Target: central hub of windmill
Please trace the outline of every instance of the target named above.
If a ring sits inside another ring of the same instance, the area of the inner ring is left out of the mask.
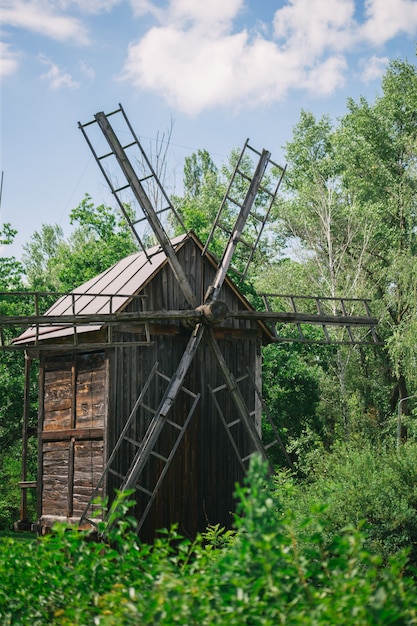
[[[227,317],[229,313],[228,307],[224,301],[217,299],[214,301],[209,301],[203,304],[196,308],[196,311],[202,314],[204,322],[205,323],[211,326],[221,324]]]

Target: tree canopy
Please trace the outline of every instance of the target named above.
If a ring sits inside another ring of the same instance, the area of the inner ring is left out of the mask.
[[[317,121],[311,113],[302,111],[291,140],[285,146],[288,165],[284,186],[285,194],[280,204],[280,213],[276,228],[303,252],[301,260],[308,283],[304,288],[317,295],[371,298],[374,311],[381,319],[378,333],[386,348],[373,355],[339,349],[334,369],[340,394],[339,412],[343,413],[346,428],[350,410],[347,404],[358,391],[358,367],[363,374],[358,399],[364,410],[375,407],[382,423],[394,409],[399,399],[412,395],[416,386],[415,365],[415,311],[417,279],[416,252],[416,229],[417,70],[415,66],[403,61],[393,61],[388,67],[382,82],[382,92],[371,105],[362,97],[357,103],[350,99],[347,104],[347,112],[334,126],[326,115]],[[379,381],[379,386],[372,381],[375,375]]]
[[[23,263],[28,279],[29,285],[32,289],[50,291],[68,291],[97,275],[121,259],[137,250],[126,221],[119,213],[104,205],[95,206],[90,196],[86,195],[82,201],[70,214],[70,223],[77,226],[68,239],[64,239],[62,229],[57,225],[43,225],[40,231],[35,232],[28,243],[24,246]]]

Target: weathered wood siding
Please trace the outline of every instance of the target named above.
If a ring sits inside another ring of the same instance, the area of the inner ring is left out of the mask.
[[[107,404],[107,368],[103,352],[68,356],[44,356],[42,361],[43,383],[40,411],[41,420],[40,439],[41,452],[40,459],[40,519],[47,525],[60,518],[79,518],[82,513],[101,474],[103,467]]]
[[[75,521],[80,517],[102,472],[103,467],[117,440],[154,364],[158,362],[158,371],[170,379],[176,370],[192,331],[180,322],[167,321],[150,325],[152,343],[148,346],[129,346],[76,355],[41,357],[39,492],[39,516],[42,524],[49,525],[55,520],[68,518]],[[209,389],[225,385],[214,354],[203,339],[184,383],[186,388],[202,396],[141,532],[143,540],[152,540],[157,530],[178,522],[180,532],[191,537],[211,524],[231,525],[234,506],[233,494],[236,482],[242,482],[243,471],[227,435]],[[248,366],[254,379],[259,377],[262,334],[258,323],[247,320],[229,320],[213,330],[226,363],[236,379],[246,376]],[[167,263],[142,289],[147,310],[187,309],[188,305]],[[191,238],[180,249],[178,257],[200,302],[215,276],[215,268],[200,253],[198,246]],[[169,415],[178,423],[183,424],[194,400],[181,390]],[[143,407],[137,411],[130,437],[141,442],[153,415]],[[155,411],[168,383],[158,375],[153,379],[144,403]],[[125,441],[114,468],[124,476],[137,450],[133,443]],[[254,419],[259,418],[259,402],[252,386],[244,381],[240,383],[241,392]],[[114,340],[128,342],[142,338],[143,327],[133,324],[114,331]],[[237,416],[234,404],[227,390],[220,390],[216,398],[227,421],[232,421]],[[152,491],[161,468],[161,461],[154,457],[143,475],[142,486]],[[156,451],[165,457],[169,455],[178,431],[165,426]],[[231,310],[245,308],[236,290],[225,284],[220,295]],[[246,434],[239,424],[234,428],[235,438],[244,454],[249,451]],[[111,496],[121,481],[110,474],[102,490]],[[136,490],[136,517],[140,518],[148,499]],[[135,311],[140,301],[133,299],[125,310]]]
[[[217,411],[209,390],[224,384],[216,359],[203,340],[184,383],[189,390],[202,394],[196,411],[151,510],[141,534],[144,540],[152,540],[156,530],[178,522],[180,532],[192,536],[209,524],[231,525],[234,507],[233,494],[236,482],[242,482],[243,472]],[[120,432],[153,365],[158,360],[158,370],[169,377],[173,376],[192,332],[178,323],[165,323],[151,328],[154,345],[147,347],[116,349],[111,359],[111,395],[109,417],[109,442],[111,448]],[[259,326],[253,321],[229,320],[215,331],[222,353],[235,378],[246,376],[248,366],[254,378],[259,364],[261,340]],[[146,303],[149,310],[186,308],[187,304],[167,264],[142,291],[147,297]],[[214,276],[214,270],[191,241],[183,246],[178,256],[201,301]],[[228,422],[237,414],[228,391],[220,391],[216,397]],[[172,410],[177,421],[185,418],[193,401],[182,391]],[[159,441],[158,451],[166,457],[173,444],[176,432],[166,426]],[[148,392],[147,403],[155,409],[166,384],[158,378]],[[138,413],[136,421],[136,437],[141,440],[151,419],[151,415],[143,410]],[[136,451],[134,445],[126,444],[118,468],[122,475],[126,471]],[[257,403],[253,388],[244,381],[240,387],[250,411],[254,413]],[[221,297],[231,309],[242,308],[242,304],[232,289],[224,287]],[[161,465],[157,459],[153,459],[145,479],[145,487],[152,489],[155,475],[159,473]],[[249,451],[247,439],[241,427],[237,426],[234,431],[242,449]],[[138,518],[147,502],[147,498],[136,492]],[[118,339],[132,340],[130,333],[119,333]],[[134,310],[135,305],[133,301],[127,310]],[[110,479],[109,488],[111,493],[113,484]]]

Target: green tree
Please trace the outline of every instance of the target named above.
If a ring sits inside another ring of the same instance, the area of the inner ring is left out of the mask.
[[[187,230],[193,230],[204,243],[208,237],[222,200],[226,189],[226,183],[219,170],[206,150],[200,150],[185,158],[183,174],[183,185],[184,191],[182,197],[175,196],[171,199],[182,219]],[[217,241],[215,252],[219,255],[223,242]]]
[[[294,237],[305,254],[300,256],[302,261],[316,268],[311,277],[314,281],[310,286],[321,295],[331,297],[343,297],[357,296],[363,291],[362,278],[363,263],[368,247],[370,224],[358,219],[358,205],[355,197],[347,192],[340,183],[340,165],[338,161],[333,131],[329,118],[325,116],[317,121],[312,114],[302,111],[299,123],[294,127],[292,140],[286,144],[286,156],[288,167],[284,182],[285,197],[282,208],[281,215],[287,237]],[[352,249],[359,251],[353,262]]]
[[[24,354],[11,352],[0,349],[0,388],[1,392],[0,415],[0,471],[2,478],[0,485],[0,528],[5,528],[13,521],[17,521],[19,517],[19,492],[18,483],[21,477],[21,444],[24,386]],[[28,312],[29,302],[24,296],[23,266],[14,256],[1,256],[0,261],[0,315],[21,315]],[[12,228],[10,224],[5,224],[0,232],[0,246],[6,249],[13,241],[17,231]],[[33,429],[36,422],[36,406],[35,373],[33,373],[30,386],[31,398],[30,425]],[[20,329],[13,327],[0,328],[2,344],[7,344],[15,336],[19,334]],[[34,469],[34,462],[36,458],[36,445],[32,438],[29,457],[30,471]],[[9,291],[19,292],[15,295],[7,295]]]
[[[21,430],[23,387],[23,355],[18,357],[10,352],[0,351],[0,384],[2,391],[2,401],[0,405],[0,454],[6,453],[15,440],[20,438]],[[20,262],[13,256],[8,257],[4,256],[0,259],[0,311],[2,315],[24,314],[24,301],[21,295],[8,296],[7,291],[23,292],[24,288],[22,278],[22,272],[23,268]],[[9,224],[5,224],[0,232],[0,245],[5,247],[12,243],[17,232]],[[17,333],[18,329],[6,327],[1,329],[1,341],[5,344]]]
[[[200,150],[185,159],[183,178],[184,192],[183,197],[174,196],[172,200],[188,230],[193,230],[205,244],[208,238],[227,190],[227,198],[224,204],[217,228],[208,248],[216,257],[221,257],[229,238],[230,234],[248,190],[250,182],[255,170],[255,164],[246,152],[239,164],[239,174],[233,177],[238,160],[241,154],[241,150],[232,150],[226,162],[219,169],[215,164],[206,150]],[[250,266],[249,277],[251,281],[268,266],[270,259],[275,257],[281,241],[277,238],[269,239],[266,231],[256,247],[256,251]],[[243,272],[248,260],[248,247],[242,244],[237,247],[230,270],[236,269],[235,278],[239,281],[238,275]],[[245,224],[244,241],[253,245],[257,240],[262,222],[251,214]],[[263,180],[263,189],[259,190],[253,208],[260,216],[270,200],[270,195],[264,190],[270,188],[272,176],[266,176]],[[249,286],[240,284],[245,291]],[[233,185],[229,186],[233,178]]]
[[[296,242],[305,253],[302,264],[315,269],[309,274],[308,289],[316,295],[355,297],[371,297],[374,301],[374,310],[381,318],[379,334],[387,343],[390,358],[381,350],[377,353],[339,349],[333,372],[339,389],[339,422],[347,435],[352,421],[350,398],[360,384],[362,408],[367,410],[375,406],[382,421],[393,411],[398,400],[410,394],[415,362],[414,319],[416,285],[415,236],[416,137],[417,119],[415,113],[417,103],[416,68],[408,63],[392,62],[382,82],[382,94],[371,106],[362,98],[358,103],[348,100],[348,112],[334,130],[327,116],[317,121],[310,113],[302,112],[299,124],[295,127],[292,141],[286,145],[289,167],[285,182],[286,195],[282,201],[280,227],[292,243]],[[377,389],[376,380],[385,391],[385,396]],[[387,386],[391,384],[395,387],[390,396]],[[356,373],[362,371],[361,381]]]
[[[410,565],[414,568],[417,563],[417,513],[416,509],[417,447],[415,442],[408,442],[397,451],[396,446],[372,444],[362,436],[351,439],[349,443],[343,442],[336,444],[331,453],[327,452],[322,448],[311,452],[304,458],[304,469],[309,478],[294,485],[286,505],[292,507],[297,517],[303,518],[312,507],[321,507],[325,504],[324,516],[327,520],[327,533],[330,538],[352,523],[356,527],[361,525],[366,532],[366,547],[374,553],[378,554],[387,562],[390,556],[402,549],[409,550]]]
[[[415,363],[417,352],[415,337],[416,326],[415,309],[417,286],[417,236],[415,227],[417,204],[417,68],[408,62],[393,61],[388,68],[382,82],[382,93],[371,106],[363,97],[358,103],[348,100],[348,113],[341,121],[337,136],[339,157],[342,167],[342,182],[348,193],[356,197],[359,209],[356,216],[371,223],[365,271],[367,289],[381,304],[381,331],[387,343],[394,389],[392,395],[392,409],[398,400],[414,393],[417,386]]]
[[[57,268],[51,267],[51,261],[56,255],[60,247],[64,245],[64,237],[62,228],[58,225],[47,225],[43,224],[40,231],[36,231],[31,237],[30,242],[23,246],[24,251],[22,258],[28,283],[32,290],[56,290],[59,283],[59,278],[53,270]]]
[[[329,119],[326,115],[317,121],[311,113],[302,111],[299,122],[293,130],[292,140],[285,145],[288,168],[284,183],[285,194],[281,203],[281,227],[298,254],[305,280],[302,293],[331,298],[327,301],[328,313],[335,315],[340,314],[338,298],[357,298],[365,295],[363,275],[363,266],[367,251],[370,225],[363,220],[358,220],[356,199],[342,187],[340,177],[340,169],[335,142],[335,134]],[[330,437],[348,435],[350,427],[348,399],[350,391],[348,387],[349,368],[358,366],[357,354],[350,348],[340,347],[335,353],[328,371],[331,381],[328,386],[331,390],[330,403],[322,403],[322,409],[328,404],[327,431]],[[351,250],[361,251],[353,260]],[[335,338],[342,339],[342,330]],[[359,313],[351,307],[350,313]]]
[[[306,446],[315,445],[323,434],[317,410],[320,397],[320,363],[315,362],[311,352],[305,350],[299,343],[279,343],[263,347],[263,369],[262,374],[263,396],[269,411],[280,434],[281,439],[295,464],[299,462],[299,455],[306,452]],[[287,463],[282,454],[275,446],[271,451],[275,464],[286,467]],[[270,425],[265,423],[263,433],[263,440],[266,445],[275,438]]]
[[[35,232],[30,241],[24,247],[23,264],[27,273],[29,285],[32,289],[62,291],[67,291],[72,289],[100,273],[121,259],[138,250],[124,217],[105,205],[95,206],[90,197],[86,195],[82,202],[70,213],[70,222],[77,227],[66,241],[63,236],[62,229],[56,225],[44,225],[40,232]]]

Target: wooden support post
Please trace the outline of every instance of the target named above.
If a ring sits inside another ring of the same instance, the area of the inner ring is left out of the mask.
[[[68,491],[67,512],[67,516],[71,517],[73,513],[74,478],[74,473],[75,437],[73,436],[69,440],[68,461]],[[77,417],[76,412],[77,390],[77,358],[75,354],[72,355],[71,378],[71,405],[70,428],[74,431],[76,428],[76,421]]]
[[[24,381],[24,399],[23,408],[22,431],[22,464],[21,477],[20,506],[20,523],[28,521],[27,514],[27,490],[24,485],[27,481],[27,468],[28,446],[28,429],[30,405],[30,381],[31,359],[26,352],[25,354]]]
[[[45,409],[44,405],[45,399],[45,368],[44,359],[40,358],[39,375],[38,412],[38,453],[37,490],[37,513],[38,519],[42,516],[43,510],[43,449],[42,434],[43,430]]]

